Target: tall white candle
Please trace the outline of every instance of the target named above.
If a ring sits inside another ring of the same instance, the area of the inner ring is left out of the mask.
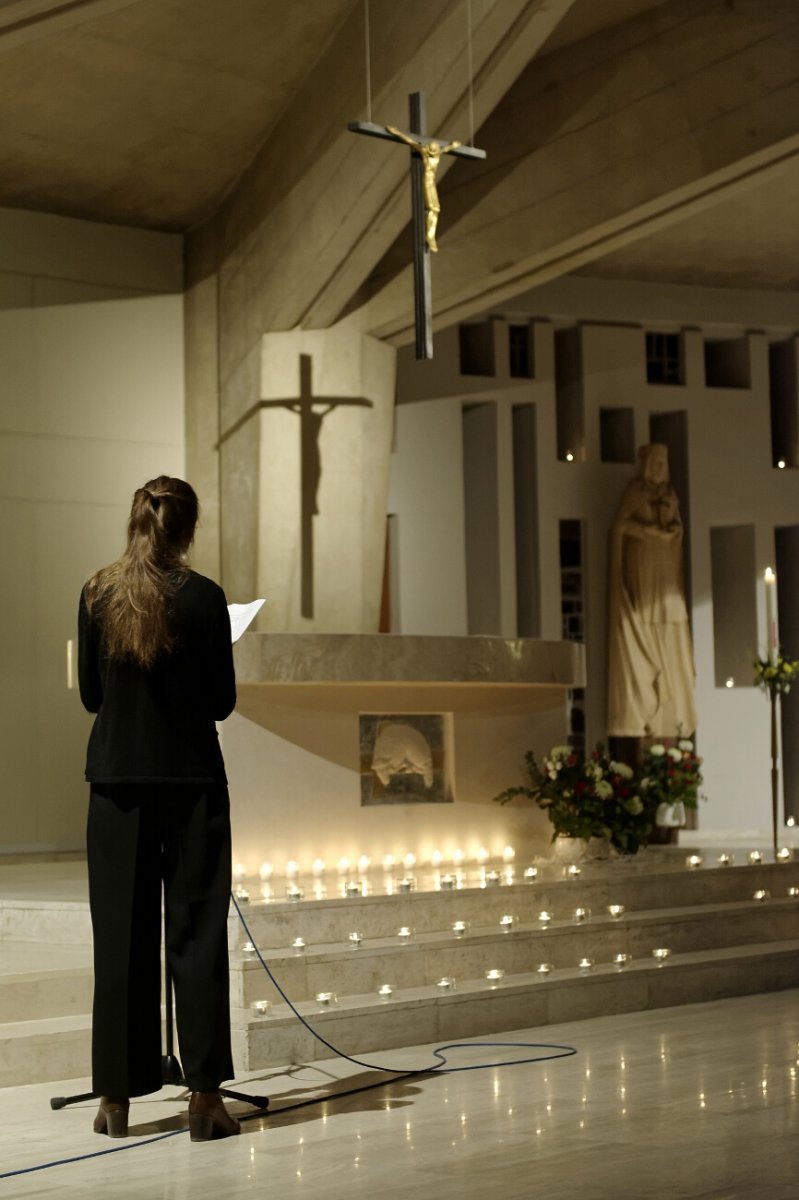
[[[764,579],[766,602],[767,645],[767,658],[772,665],[776,664],[778,656],[778,637],[776,607],[776,575],[771,567],[767,567],[764,574]]]

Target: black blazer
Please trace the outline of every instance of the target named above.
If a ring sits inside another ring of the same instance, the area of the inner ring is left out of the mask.
[[[84,588],[80,597],[78,667],[80,697],[87,711],[97,714],[89,739],[85,777],[90,782],[227,782],[214,721],[224,720],[235,707],[236,695],[229,615],[223,590],[213,581],[192,571],[176,594],[170,610],[176,645],[171,653],[161,655],[149,670],[131,661],[112,661],[103,654],[101,625],[87,613]]]

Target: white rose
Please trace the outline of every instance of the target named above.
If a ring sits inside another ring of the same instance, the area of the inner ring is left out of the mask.
[[[631,815],[639,815],[643,810],[643,803],[637,795],[627,800],[625,806]]]
[[[640,781],[640,786],[642,790],[646,790],[650,786],[651,782],[650,777],[645,777]]]
[[[599,780],[595,785],[595,793],[599,799],[606,800],[613,796],[613,788],[611,784],[605,780]]]
[[[569,758],[573,750],[567,745],[560,745],[552,748],[550,752],[550,757],[554,760]]]
[[[649,754],[655,757],[659,757],[665,755],[665,747],[661,744],[653,744],[649,749]]]
[[[693,748],[693,744],[690,740],[685,739],[678,741],[677,746],[682,751],[692,752],[694,747]]]
[[[669,758],[673,761],[678,762],[682,761],[682,753],[677,747],[673,747],[668,749],[667,753]]]

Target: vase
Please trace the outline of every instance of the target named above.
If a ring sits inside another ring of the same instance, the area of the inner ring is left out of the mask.
[[[585,858],[587,844],[584,839],[558,833],[553,843],[553,857],[559,862],[565,864],[575,864]]]
[[[612,848],[610,839],[606,837],[593,836],[588,839],[586,854],[587,858],[597,861],[604,861],[610,858]]]
[[[655,819],[655,824],[660,827],[667,828],[678,828],[684,826],[686,822],[686,812],[684,803],[681,801],[671,803],[667,802],[661,803],[656,810]]]

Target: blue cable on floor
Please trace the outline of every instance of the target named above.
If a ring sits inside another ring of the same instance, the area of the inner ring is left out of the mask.
[[[328,1100],[342,1098],[413,1077],[491,1069],[514,1065],[523,1065],[572,1056],[578,1052],[575,1047],[561,1044],[516,1042],[477,1042],[451,1043],[435,1048],[432,1053],[437,1062],[419,1068],[403,1069],[371,1063],[344,1053],[317,1032],[302,1015],[283,990],[266,962],[253,938],[236,897],[231,895],[232,901],[248,939],[254,947],[259,961],[279,994],[304,1027],[337,1057],[360,1066],[396,1077],[384,1083],[374,1083],[299,1102],[277,1110],[281,1114]],[[50,1161],[11,1171],[0,1173],[0,1180],[63,1165],[67,1165],[155,1143],[187,1133],[187,1127],[122,1145],[69,1158]],[[457,1067],[448,1067],[445,1051],[488,1047],[508,1049],[547,1050],[551,1053],[524,1056],[516,1059]],[[240,1122],[263,1116],[263,1110],[240,1117]]]

